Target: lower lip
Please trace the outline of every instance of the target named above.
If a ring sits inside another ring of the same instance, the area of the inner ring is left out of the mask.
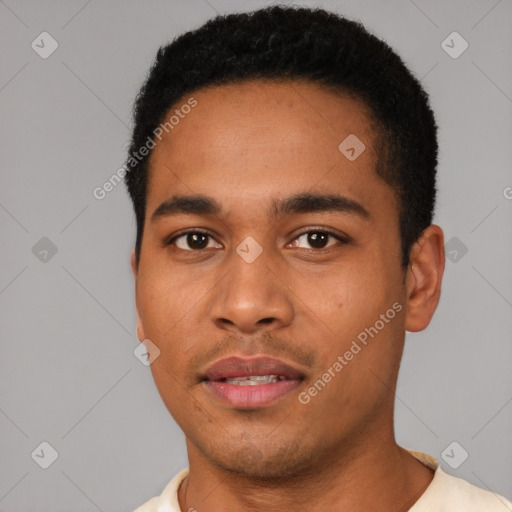
[[[214,393],[222,402],[234,408],[247,409],[251,409],[264,407],[281,398],[300,386],[302,380],[282,380],[274,383],[253,385],[241,385],[231,384],[221,381],[204,381],[208,389]]]

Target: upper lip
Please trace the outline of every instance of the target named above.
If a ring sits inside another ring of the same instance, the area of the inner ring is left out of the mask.
[[[221,360],[211,365],[206,372],[203,380],[217,381],[230,378],[253,376],[274,375],[283,376],[289,379],[302,379],[305,377],[303,373],[280,360],[275,358],[258,356],[250,358],[246,358],[238,356],[233,356]]]

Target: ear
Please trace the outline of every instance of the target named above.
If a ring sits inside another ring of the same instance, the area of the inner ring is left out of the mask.
[[[410,260],[406,278],[407,302],[405,326],[407,331],[416,332],[423,330],[428,326],[440,300],[441,287],[445,264],[444,233],[438,225],[431,225],[423,231],[420,238],[411,249]]]
[[[138,267],[136,261],[135,250],[133,250],[131,254],[130,261],[132,274],[134,278],[135,282],[135,300],[136,304],[137,324],[137,338],[141,341],[147,338],[145,336],[144,331],[137,304],[137,287]]]
[[[136,280],[137,277],[138,269],[136,261],[136,257],[135,250],[134,248],[131,253],[130,261],[132,274]]]

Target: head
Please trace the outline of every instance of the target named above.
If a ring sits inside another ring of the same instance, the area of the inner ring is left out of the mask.
[[[419,331],[427,326],[438,304],[444,263],[442,230],[433,224],[437,157],[436,124],[424,90],[389,46],[366,31],[361,24],[318,9],[272,7],[251,13],[218,17],[161,48],[135,103],[134,124],[126,181],[136,215],[137,235],[131,263],[135,278],[139,340],[149,339],[161,352],[150,368],[165,404],[186,435],[189,452],[218,467],[259,478],[293,475],[335,455],[334,446],[347,452],[362,448],[364,439],[391,438],[394,391],[406,330]],[[253,409],[229,407],[215,400],[203,380],[210,363],[233,354],[248,356],[262,354],[281,359],[300,371],[304,378],[295,390],[268,406]]]

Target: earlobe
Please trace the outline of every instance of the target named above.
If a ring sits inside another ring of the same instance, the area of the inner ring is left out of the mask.
[[[144,331],[142,323],[138,309],[137,300],[137,281],[138,271],[135,254],[135,250],[133,250],[131,254],[130,261],[132,274],[135,280],[135,301],[137,320],[137,329],[136,327],[137,338],[142,342],[145,338]]]
[[[428,326],[439,302],[440,297],[442,280],[445,264],[444,237],[442,229],[436,225],[430,225],[422,234],[420,238],[414,245],[411,250],[410,263],[406,277],[407,311],[405,329],[411,332],[421,331]]]
[[[137,299],[136,301],[136,306],[137,326],[136,330],[137,334],[137,338],[142,342],[146,338],[142,321],[139,312],[137,303]]]
[[[138,317],[137,322],[137,336],[138,340],[142,342],[145,338],[144,333],[143,335],[143,330],[141,327],[140,323],[140,319]]]
[[[136,260],[135,249],[133,249],[131,253],[130,259],[131,271],[134,278],[138,277],[137,276],[137,270],[138,272]]]

